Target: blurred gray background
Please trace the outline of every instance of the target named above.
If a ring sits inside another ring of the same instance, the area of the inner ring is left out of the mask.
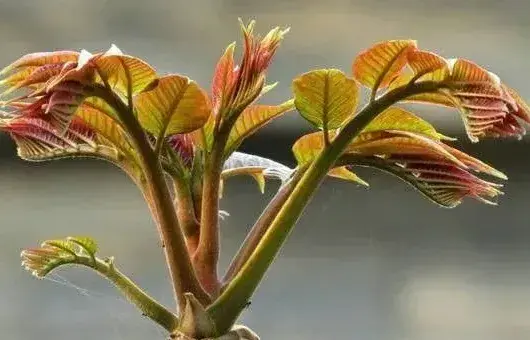
[[[242,319],[265,339],[446,340],[521,340],[530,338],[530,230],[529,226],[530,166],[527,142],[493,141],[471,146],[466,141],[456,113],[434,109],[420,111],[443,131],[460,137],[462,148],[493,164],[511,177],[499,207],[489,207],[471,201],[453,210],[444,210],[428,202],[404,184],[388,176],[368,171],[358,172],[372,184],[369,190],[329,179],[312,202]],[[394,38],[416,38],[422,47],[445,55],[467,57],[495,72],[529,100],[530,45],[529,1],[470,0],[292,1],[271,0],[255,1],[234,0],[224,1],[0,0],[0,62],[4,65],[26,53],[62,49],[104,50],[113,42],[126,52],[146,59],[162,73],[177,72],[188,75],[208,87],[215,62],[228,43],[240,39],[237,17],[258,19],[257,31],[264,32],[275,24],[292,27],[270,71],[268,80],[281,82],[264,100],[273,104],[290,97],[290,79],[311,68],[333,66],[349,71],[353,55],[377,41]],[[99,241],[102,255],[114,255],[122,269],[164,303],[172,304],[162,255],[152,221],[137,189],[116,169],[104,163],[63,161],[50,164],[27,164],[15,159],[13,144],[2,135],[0,147],[0,338],[13,340],[108,339],[146,340],[164,338],[164,333],[143,318],[96,275],[78,269],[63,271],[43,282],[33,279],[19,267],[19,251],[48,238],[90,234]],[[254,183],[245,178],[230,181],[221,207],[232,214],[222,224],[224,266],[251,224],[278,186],[271,183],[265,195],[260,195]],[[243,150],[292,164],[290,146],[297,137],[307,131],[308,126],[293,112],[245,143]]]

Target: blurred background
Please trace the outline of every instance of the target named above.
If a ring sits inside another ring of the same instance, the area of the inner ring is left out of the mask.
[[[445,133],[460,137],[459,145],[510,175],[500,206],[494,208],[469,201],[453,211],[434,206],[404,184],[385,175],[363,170],[358,173],[372,185],[369,190],[329,179],[312,202],[241,320],[266,339],[442,340],[530,339],[530,166],[528,142],[491,141],[472,146],[467,143],[457,114],[439,109],[421,109],[422,116],[431,120]],[[371,0],[282,1],[208,0],[183,1],[99,0],[0,0],[0,63],[5,65],[25,53],[63,49],[105,50],[114,42],[125,52],[145,58],[162,73],[177,72],[190,76],[208,88],[214,64],[228,43],[240,39],[237,18],[258,20],[257,30],[264,33],[273,25],[292,26],[270,71],[268,80],[281,82],[264,100],[276,104],[290,96],[290,79],[314,67],[337,67],[349,72],[353,55],[377,41],[395,38],[416,38],[422,47],[448,56],[468,57],[500,75],[504,81],[530,100],[530,86],[526,85],[530,69],[529,2],[521,0]],[[61,271],[41,283],[24,272],[19,265],[19,251],[49,238],[89,234],[99,241],[102,255],[115,255],[119,267],[156,297],[170,305],[172,300],[163,258],[153,223],[138,191],[120,171],[105,163],[84,161],[26,164],[14,158],[14,145],[4,136],[0,137],[0,299],[0,338],[13,340],[110,339],[144,340],[164,338],[164,333],[141,316],[108,285],[95,275],[79,269]],[[251,179],[230,180],[221,207],[232,215],[222,223],[223,266],[227,264],[248,228],[277,188],[277,183],[270,184],[265,195],[260,195]],[[295,139],[307,131],[308,125],[293,113],[274,123],[246,143],[242,150],[293,165],[290,147]]]

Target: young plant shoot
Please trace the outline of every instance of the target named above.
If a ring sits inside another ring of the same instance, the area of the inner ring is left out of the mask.
[[[92,269],[111,282],[140,312],[165,329],[172,339],[256,340],[258,336],[248,328],[236,323],[311,198],[327,175],[365,186],[368,182],[355,174],[354,167],[370,167],[390,173],[416,188],[424,196],[442,207],[454,207],[469,197],[488,204],[495,204],[506,176],[489,165],[455,148],[452,138],[440,133],[428,122],[397,105],[406,102],[448,106],[461,116],[468,137],[473,143],[488,138],[522,138],[525,132],[522,123],[530,123],[530,108],[517,93],[494,74],[466,59],[449,59],[421,49],[414,40],[394,40],[382,42],[364,51],[353,59],[351,70],[326,69],[312,70],[295,78],[292,83],[292,98],[274,105],[256,103],[276,84],[266,82],[267,70],[288,29],[274,28],[262,38],[255,35],[253,20],[247,25],[241,23],[243,39],[241,59],[234,59],[235,43],[228,46],[213,70],[212,88],[208,91],[189,78],[178,74],[160,75],[145,61],[123,53],[114,45],[107,52],[63,51],[26,54],[2,70],[0,84],[4,87],[0,128],[16,142],[18,154],[23,160],[38,161],[84,157],[106,160],[122,169],[138,187],[150,209],[162,243],[175,300],[166,307],[152,298],[122,272],[112,257],[100,257],[96,242],[87,236],[45,241],[38,247],[21,251],[24,268],[40,279],[63,265],[78,265]],[[225,273],[220,275],[218,267],[221,211],[219,205],[224,183],[231,176],[250,175],[263,193],[266,179],[281,180],[279,189],[253,226]],[[297,111],[316,130],[297,140],[291,148],[298,166],[293,169],[275,161],[236,151],[243,141],[273,120],[290,111]],[[369,88],[370,94],[365,100],[360,98],[361,87]]]

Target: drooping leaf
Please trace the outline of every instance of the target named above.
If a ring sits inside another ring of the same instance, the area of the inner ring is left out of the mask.
[[[139,94],[135,97],[134,101],[138,114],[138,118],[143,128],[160,139],[173,134],[186,133],[201,128],[206,122],[211,112],[207,97],[204,92],[195,82],[186,77],[178,75],[171,75],[159,78],[157,86],[151,90]]]
[[[98,72],[102,79],[108,83],[112,89],[119,93],[126,98],[130,90],[132,96],[142,91],[156,79],[156,72],[151,66],[144,61],[138,58],[122,54],[117,48],[110,48],[112,49],[98,58],[95,58],[94,62],[97,68]]]
[[[391,87],[405,86],[412,81],[435,81],[443,85],[438,91],[420,94],[408,97],[405,101],[442,105],[456,109],[460,112],[469,139],[473,142],[477,142],[480,138],[493,137],[511,137],[522,138],[526,131],[519,121],[519,119],[530,123],[530,117],[525,113],[524,106],[517,103],[516,98],[517,94],[512,92],[508,87],[503,84],[497,76],[474,63],[464,59],[454,59],[448,60],[429,52],[415,50],[409,53],[409,63],[412,73],[402,74],[392,83]]]
[[[359,54],[355,59],[352,66],[352,71],[355,79],[375,92],[379,89],[386,88],[391,81],[396,78],[405,66],[407,62],[408,52],[416,48],[416,42],[412,40],[392,40],[377,44],[365,51]]]
[[[135,174],[128,160],[121,156],[119,151],[113,146],[107,143],[102,143],[98,141],[97,133],[78,117],[74,118],[68,130],[63,135],[47,122],[37,118],[31,118],[18,117],[14,118],[7,118],[0,121],[0,130],[9,133],[17,145],[18,156],[25,160],[32,161],[45,161],[64,158],[79,157],[88,157],[97,158],[109,161],[119,166],[134,178]]]
[[[337,69],[321,69],[306,73],[293,80],[294,103],[297,109],[303,117],[317,127],[326,130],[336,129],[342,126],[345,121],[353,115],[358,103],[358,88],[356,82]]]
[[[57,268],[64,265],[78,264],[92,266],[96,265],[95,254],[97,250],[96,242],[92,239],[87,237],[70,237],[63,240],[50,240],[43,242],[40,248],[23,250],[21,254],[22,260],[22,264],[26,270],[30,271],[35,276],[39,278],[43,278],[52,271]]]
[[[348,147],[346,152],[372,156],[376,155],[383,158],[388,157],[388,155],[400,155],[404,154],[411,155],[423,155],[428,154],[437,157],[448,159],[464,169],[467,166],[444,148],[442,143],[435,139],[431,139],[423,135],[406,131],[394,130],[389,130],[388,132],[368,133],[364,133],[358,136]]]
[[[111,117],[117,116],[117,115],[113,108],[104,101],[96,97],[89,97],[79,106],[75,113],[75,115],[83,120],[96,133],[95,138],[97,143],[113,147],[120,151],[123,155],[128,157],[130,161],[134,160],[136,157],[136,153],[124,130],[116,120]]]
[[[466,154],[443,143],[438,136],[431,131],[425,133],[425,124],[419,124],[420,128],[417,132],[409,129],[399,130],[399,122],[393,127],[390,120],[386,120],[389,128],[378,130],[368,128],[353,140],[339,160],[336,169],[347,166],[349,171],[351,166],[366,166],[378,168],[391,173],[403,179],[416,188],[433,201],[445,207],[453,207],[460,203],[464,197],[471,197],[487,203],[493,203],[493,199],[501,193],[499,184],[488,182],[478,177],[472,172],[483,173],[502,179],[507,179],[504,174],[488,165]],[[301,137],[292,147],[298,162],[310,162],[324,149],[323,132],[318,132]]]
[[[276,106],[264,105],[254,105],[249,107],[241,113],[231,130],[228,139],[225,150],[225,154],[228,155],[238,148],[244,140],[274,119],[293,109],[293,101],[291,100]]]
[[[260,190],[263,194],[265,185],[265,178],[273,178],[281,180],[283,182],[287,181],[293,173],[294,170],[278,162],[259,156],[238,152],[234,152],[225,162],[223,166],[222,177],[224,179],[238,175],[248,175],[253,177],[258,184]]]
[[[513,98],[503,91],[500,81],[498,77],[475,64],[469,61],[461,59],[456,59],[453,64],[451,75],[451,82],[460,87],[448,90],[454,102],[454,106],[460,111],[468,136],[472,142],[477,142],[481,136],[487,136],[488,130],[495,125],[503,122],[506,117],[510,112],[513,105]]]
[[[513,111],[511,113],[520,119],[530,124],[530,107],[526,101],[513,89],[503,84],[502,86],[504,91],[515,101],[511,104],[515,107],[513,107]]]

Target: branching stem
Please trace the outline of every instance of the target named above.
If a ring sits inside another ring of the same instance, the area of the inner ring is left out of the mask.
[[[354,119],[347,123],[328,148],[324,149],[303,175],[291,194],[282,206],[256,248],[241,269],[219,297],[208,309],[209,314],[215,322],[218,330],[222,333],[230,329],[261,281],[265,273],[277,254],[314,193],[349,143],[380,113],[393,104],[410,96],[416,94],[436,91],[443,85],[438,82],[422,82],[414,84],[409,84],[390,91],[381,97],[370,102],[362,109]]]

